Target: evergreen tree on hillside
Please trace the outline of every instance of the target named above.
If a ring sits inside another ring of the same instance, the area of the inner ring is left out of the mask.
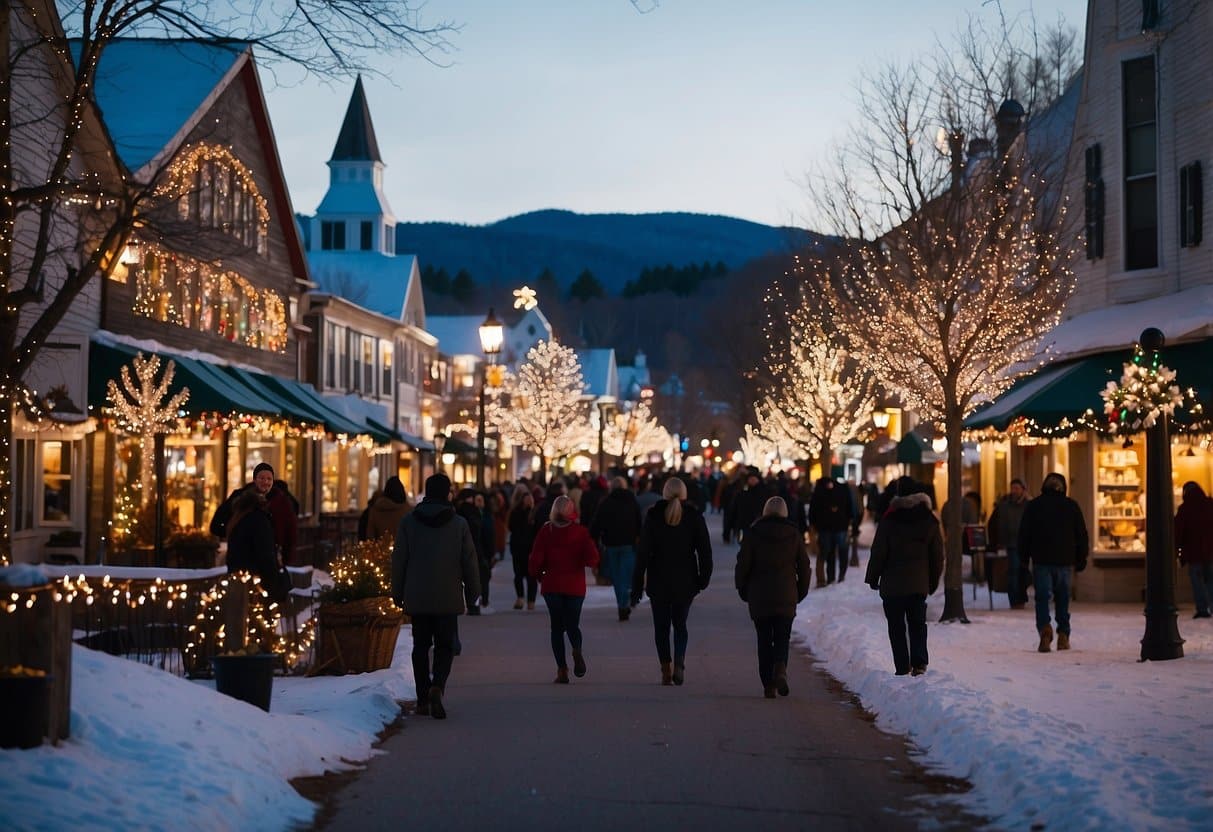
[[[461,303],[467,303],[474,299],[477,291],[476,281],[466,269],[460,269],[451,282],[450,294]]]
[[[541,304],[543,303],[545,298],[549,298],[554,301],[560,298],[561,292],[558,280],[551,268],[545,267],[536,280],[535,289]]]
[[[596,298],[604,297],[605,291],[602,284],[589,269],[584,269],[569,288],[569,297],[583,302]]]
[[[445,268],[435,269],[432,265],[428,264],[422,268],[421,276],[423,289],[427,292],[439,295],[449,295],[451,291],[451,279]]]
[[[668,263],[663,266],[644,268],[636,279],[625,284],[621,294],[626,298],[632,298],[642,295],[669,291],[679,296],[685,297],[695,294],[705,281],[722,277],[728,272],[727,266],[720,260],[714,265],[706,261],[700,265],[692,264],[678,268]]]

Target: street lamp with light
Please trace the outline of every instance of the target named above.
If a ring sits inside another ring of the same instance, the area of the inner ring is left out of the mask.
[[[502,323],[495,317],[493,308],[490,307],[487,317],[479,328],[480,341],[486,361],[481,374],[479,396],[479,415],[477,461],[477,487],[484,488],[485,484],[486,450],[486,390],[488,375],[488,367],[495,364],[502,347],[504,335]]]
[[[890,414],[884,409],[873,411],[872,419],[874,425],[879,431],[887,430],[890,422]]]

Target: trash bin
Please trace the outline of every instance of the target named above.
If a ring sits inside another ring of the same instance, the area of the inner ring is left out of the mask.
[[[0,747],[28,749],[40,746],[48,723],[50,703],[50,676],[44,675],[0,675]]]
[[[217,692],[247,702],[269,713],[272,690],[273,673],[276,656],[271,653],[247,655],[222,655],[211,657]]]

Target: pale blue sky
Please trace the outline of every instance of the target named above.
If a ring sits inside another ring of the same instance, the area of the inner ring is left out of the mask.
[[[989,12],[984,0],[665,0],[651,13],[640,14],[626,0],[428,0],[425,19],[461,22],[446,68],[411,56],[377,64],[391,79],[364,78],[386,172],[386,193],[399,220],[447,220],[479,224],[536,209],[561,208],[588,213],[680,210],[731,215],[774,225],[799,224],[807,212],[799,179],[854,119],[854,87],[861,71],[926,52],[938,36],[946,41],[969,12]],[[327,186],[326,165],[353,85],[312,82],[280,88],[267,72],[264,83],[295,210],[313,213]],[[1081,0],[1004,0],[1009,15],[1031,7],[1042,24],[1063,15],[1082,34],[1086,4]]]

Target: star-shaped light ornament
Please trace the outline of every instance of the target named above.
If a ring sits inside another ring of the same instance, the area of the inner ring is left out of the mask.
[[[534,308],[538,305],[536,291],[525,285],[520,288],[513,291],[515,309],[523,309],[528,311]]]

